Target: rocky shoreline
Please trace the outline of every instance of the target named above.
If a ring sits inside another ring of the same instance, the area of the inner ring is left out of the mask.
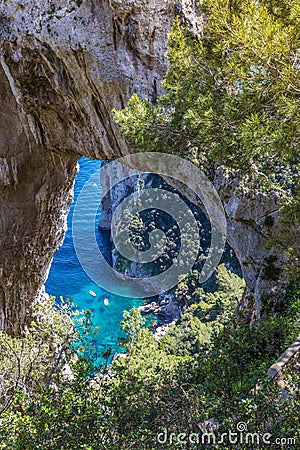
[[[145,316],[151,314],[157,316],[158,321],[153,323],[150,327],[151,331],[153,331],[156,339],[162,338],[167,332],[170,327],[176,324],[176,323],[181,317],[182,313],[182,309],[174,302],[171,293],[166,295],[162,295],[158,297],[157,301],[153,301],[144,305],[143,305],[138,308],[141,314]]]

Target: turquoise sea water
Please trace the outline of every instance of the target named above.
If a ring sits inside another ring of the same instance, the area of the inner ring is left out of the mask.
[[[94,316],[93,322],[100,327],[100,331],[96,338],[95,345],[96,349],[101,353],[110,348],[116,351],[120,351],[118,344],[118,338],[122,335],[119,324],[123,317],[123,310],[128,310],[134,306],[140,305],[143,302],[139,299],[117,296],[106,291],[92,281],[89,278],[80,265],[75,252],[72,235],[72,220],[75,203],[84,185],[94,173],[100,169],[100,161],[93,161],[83,157],[79,162],[80,166],[80,170],[76,179],[74,200],[68,218],[68,228],[63,245],[54,257],[46,285],[46,291],[58,299],[61,296],[68,296],[77,306],[79,310],[85,309],[90,309]],[[103,232],[98,229],[97,224],[101,215],[101,209],[100,207],[98,213],[95,223],[95,231],[98,245],[103,255],[109,260],[110,256],[110,237],[109,232]],[[84,227],[86,222],[86,216],[82,213],[82,227]],[[94,298],[88,291],[92,291],[97,295]],[[108,305],[104,305],[104,299],[108,299]]]

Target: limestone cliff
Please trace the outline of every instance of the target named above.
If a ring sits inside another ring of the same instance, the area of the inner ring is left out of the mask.
[[[167,69],[166,52],[167,33],[175,16],[179,15],[193,31],[200,33],[203,19],[196,0],[127,0],[1,0],[0,7],[1,64],[0,69],[0,170],[1,202],[0,229],[1,238],[0,305],[0,328],[17,334],[24,329],[32,304],[38,297],[46,278],[51,259],[63,240],[66,214],[71,200],[72,185],[76,174],[76,162],[83,155],[91,158],[112,159],[131,152],[113,122],[110,110],[114,107],[123,107],[134,91],[154,102],[159,94],[162,77]],[[235,184],[224,187],[224,180],[218,177],[216,184],[224,198],[225,208],[228,215],[230,243],[240,258],[249,289],[256,293],[258,304],[262,291],[272,288],[261,283],[260,268],[266,255],[263,245],[266,240],[259,227],[263,218],[276,212],[276,197],[271,200],[259,197],[251,203],[251,209],[245,214],[246,203],[236,198]],[[259,203],[259,214],[254,213]]]
[[[176,14],[192,19],[190,26],[195,29],[199,26],[192,2],[184,1],[180,2],[155,0],[150,2],[142,0],[124,2],[115,0],[45,0],[5,0],[0,3],[1,69],[0,79],[1,111],[0,132],[1,238],[0,328],[17,333],[23,328],[30,313],[30,307],[37,298],[46,278],[50,262],[63,238],[66,214],[70,203],[70,194],[76,172],[76,162],[83,155],[92,158],[113,159],[129,152],[112,120],[111,107],[122,107],[134,91],[154,101],[159,93],[161,79],[167,68],[165,55],[167,34]]]

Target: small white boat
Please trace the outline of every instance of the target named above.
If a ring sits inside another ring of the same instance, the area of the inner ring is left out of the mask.
[[[105,298],[104,301],[104,305],[107,306],[109,305],[109,301],[108,298]]]
[[[89,293],[91,296],[96,297],[96,293],[92,290],[90,290]]]

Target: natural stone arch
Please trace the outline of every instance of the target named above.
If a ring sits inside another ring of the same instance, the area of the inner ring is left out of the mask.
[[[30,306],[38,299],[45,281],[52,257],[61,244],[64,236],[66,216],[72,199],[72,188],[76,173],[76,162],[83,155],[93,159],[114,159],[130,152],[113,121],[111,111],[112,107],[122,107],[134,91],[154,101],[159,93],[159,85],[167,66],[165,55],[167,35],[176,13],[183,10],[187,2],[177,3],[171,0],[165,1],[157,0],[150,2],[143,0],[128,2],[87,0],[82,3],[73,1],[47,1],[39,2],[27,0],[17,2],[8,0],[0,8],[1,57],[0,76],[0,133],[1,241],[0,328],[19,335],[30,316]],[[198,23],[194,15],[194,27]]]
[[[76,175],[76,161],[83,155],[93,159],[114,159],[129,153],[130,149],[115,125],[110,112],[113,107],[123,107],[134,91],[153,102],[159,94],[161,80],[167,69],[166,50],[167,35],[175,15],[179,14],[198,33],[204,19],[193,0],[153,0],[133,0],[126,2],[119,0],[85,0],[81,3],[72,0],[42,1],[26,0],[5,0],[0,8],[1,56],[0,79],[0,158],[1,216],[0,328],[18,335],[23,330],[30,315],[30,307],[39,297],[53,256],[63,240],[65,221],[71,199],[72,186]],[[229,178],[215,171],[214,182],[223,200],[229,223],[228,239],[240,260],[249,291],[259,305],[262,293],[274,289],[276,284],[262,281],[261,272],[267,254],[264,248],[266,238],[260,229],[264,217],[271,213],[276,224],[278,218],[277,195],[270,200],[262,197],[250,207],[254,210],[259,203],[259,213],[253,217],[247,213],[248,194],[239,189],[241,180],[237,177]]]

